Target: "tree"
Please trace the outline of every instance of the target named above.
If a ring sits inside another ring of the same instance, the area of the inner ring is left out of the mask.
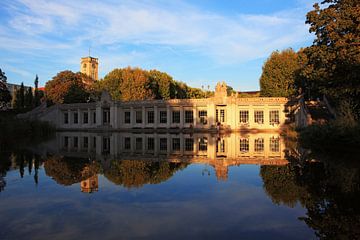
[[[188,87],[185,83],[177,82],[168,74],[157,70],[151,70],[149,71],[138,68],[127,67],[122,69],[115,69],[106,75],[102,81],[95,83],[97,92],[105,90],[109,92],[113,99],[125,101],[134,100],[159,99],[188,98],[194,98],[205,97],[206,93],[200,89]]]
[[[1,68],[0,71],[0,109],[7,109],[8,104],[10,103],[12,98],[10,93],[6,85],[7,77],[5,76],[5,72],[2,72]]]
[[[75,103],[86,102],[88,99],[90,94],[81,80],[86,76],[80,73],[75,73],[71,71],[63,71],[54,76],[52,80],[48,81],[45,86],[46,98],[54,103]]]
[[[24,108],[31,109],[33,106],[33,96],[32,89],[30,86],[26,91],[24,99]]]
[[[38,89],[38,87],[39,79],[37,73],[34,81],[34,88],[35,86],[34,93],[33,106],[36,107],[40,105],[40,93]]]
[[[25,106],[25,90],[23,82],[22,81],[20,88],[16,91],[14,103],[14,108],[17,109],[23,109]]]
[[[271,55],[266,61],[263,67],[263,71],[260,80],[260,92],[261,96],[270,97],[288,97],[296,93],[295,84],[298,72],[301,66],[300,61],[298,54],[291,49],[287,49],[280,52],[275,50]]]
[[[317,2],[314,6],[314,9],[308,13],[306,23],[310,25],[309,33],[315,33],[316,37],[312,45],[304,50],[309,62],[304,69],[299,73],[303,79],[304,86],[309,89],[310,97],[318,97],[324,94],[333,99],[335,103],[340,103],[344,98],[352,101],[360,107],[360,13],[360,5],[358,0],[325,0],[321,2],[323,9]]]

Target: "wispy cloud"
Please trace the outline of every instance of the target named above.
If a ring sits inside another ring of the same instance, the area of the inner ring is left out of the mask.
[[[240,14],[234,17],[203,10],[181,1],[115,1],[107,1],[65,0],[61,1],[31,0],[5,1],[2,8],[7,14],[2,20],[0,43],[0,49],[17,52],[38,50],[54,56],[62,55],[63,59],[80,57],[70,55],[76,52],[84,51],[89,45],[103,53],[103,62],[113,65],[117,63],[122,64],[122,59],[134,59],[134,53],[114,51],[109,50],[125,45],[161,47],[179,56],[190,53],[205,57],[218,64],[229,64],[240,63],[266,57],[274,50],[298,45],[310,40],[311,38],[304,23],[305,19],[306,7],[283,12],[276,12],[268,15],[260,14]],[[144,51],[138,50],[137,54],[142,56],[147,55],[151,58],[153,51],[149,47]],[[54,50],[65,51],[61,54]]]

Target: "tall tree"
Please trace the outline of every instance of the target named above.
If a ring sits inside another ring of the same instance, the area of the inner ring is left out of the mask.
[[[40,104],[40,94],[38,88],[39,79],[37,73],[34,81],[34,88],[35,86],[34,92],[34,96],[33,103],[34,107],[39,106]]]
[[[264,64],[262,74],[260,80],[260,92],[261,96],[270,97],[288,97],[296,93],[295,85],[297,73],[301,67],[300,60],[298,54],[291,49],[287,49],[280,52],[278,51],[274,51]]]
[[[308,59],[308,63],[301,73],[305,87],[310,89],[311,96],[316,97],[325,94],[335,100],[334,103],[338,103],[345,99],[353,101],[360,107],[360,9],[360,4],[358,0],[325,0],[321,2],[322,7],[317,3],[314,5],[314,9],[308,13],[306,23],[310,25],[310,32],[316,35],[313,45],[304,50]]]
[[[33,94],[32,89],[30,86],[26,91],[24,99],[24,108],[31,109],[33,106]]]
[[[6,85],[7,77],[5,76],[5,72],[2,72],[1,68],[0,70],[0,109],[6,109],[8,108],[8,104],[10,103],[12,98],[10,93]]]
[[[73,103],[86,102],[89,97],[89,92],[86,88],[82,81],[83,74],[79,73],[75,73],[71,71],[62,71],[52,78],[52,80],[48,81],[45,86],[46,98],[54,103]]]
[[[14,103],[14,108],[19,109],[23,109],[25,106],[25,90],[23,82],[22,81],[20,88],[17,90],[15,95],[16,95]]]

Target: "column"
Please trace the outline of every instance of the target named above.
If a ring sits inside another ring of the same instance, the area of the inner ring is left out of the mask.
[[[78,117],[78,127],[82,127],[83,119],[81,115],[81,112],[79,108],[77,109]]]
[[[167,156],[169,156],[171,152],[172,146],[172,139],[169,133],[166,134],[167,144]]]
[[[249,105],[249,110],[248,108],[249,114],[249,128],[253,128],[254,126],[254,111],[253,106]]]
[[[130,110],[130,124],[131,128],[134,127],[135,119],[134,109],[131,105]]]
[[[171,121],[171,117],[170,112],[171,114],[170,107],[168,104],[166,108],[167,114],[167,125],[166,123],[167,128],[170,128]]]
[[[88,119],[88,123],[87,124],[89,128],[91,125],[91,112],[89,108],[87,109]]]
[[[154,156],[158,156],[159,148],[159,140],[157,134],[158,133],[154,133],[153,138],[154,136]]]
[[[101,106],[97,106],[95,112],[96,110],[96,126],[102,126],[102,110]]]
[[[71,112],[68,108],[67,112],[68,114],[68,126],[70,127],[72,123]]]
[[[154,129],[156,129],[158,124],[158,107],[156,106],[154,106]]]
[[[145,128],[146,115],[145,106],[142,106],[142,128]]]
[[[183,156],[184,154],[184,137],[182,131],[179,135],[180,139],[180,155]]]
[[[180,108],[180,127],[181,129],[184,128],[184,108],[182,105]]]
[[[197,106],[195,106],[197,105],[193,106],[193,127],[196,128],[197,122]]]

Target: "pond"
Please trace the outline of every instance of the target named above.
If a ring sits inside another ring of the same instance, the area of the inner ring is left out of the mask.
[[[218,135],[201,133],[196,134],[89,132],[57,132],[55,137],[42,143],[9,149],[0,154],[0,239],[130,239],[134,238],[161,239],[358,239],[360,235],[360,192],[359,188],[360,176],[359,166],[319,160],[296,147],[296,143],[289,143],[276,133],[239,134]]]

